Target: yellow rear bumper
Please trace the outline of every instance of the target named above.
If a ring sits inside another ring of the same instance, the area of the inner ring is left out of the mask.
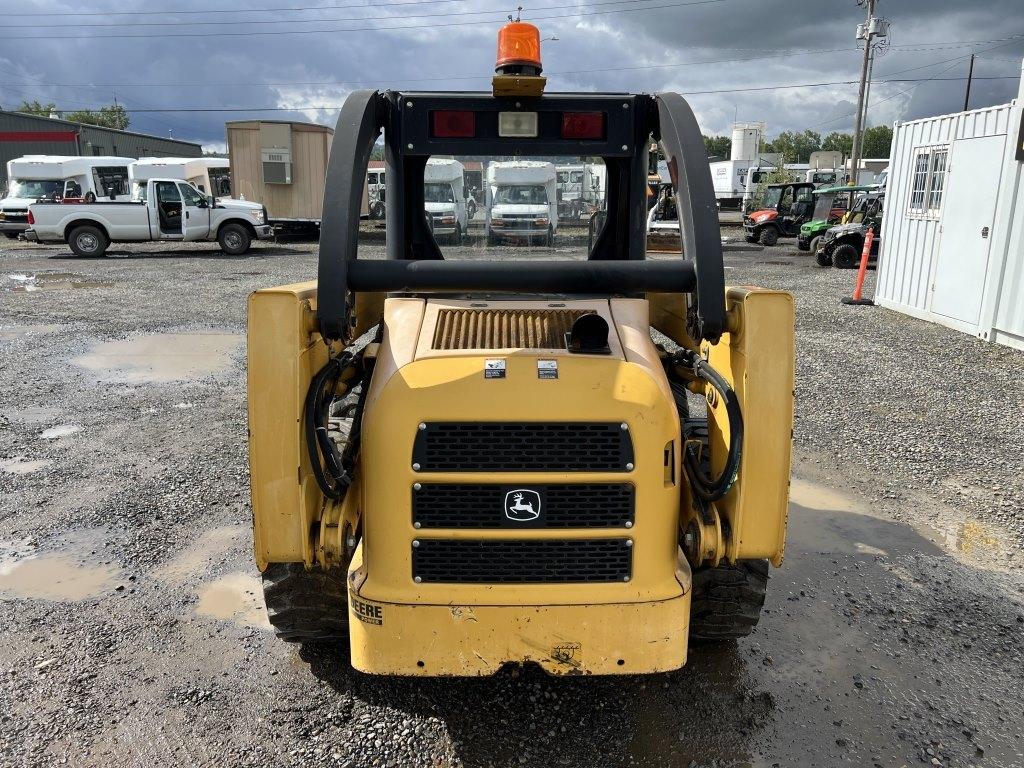
[[[376,602],[357,595],[360,571],[353,571],[350,578],[349,617],[352,666],[364,673],[387,675],[449,676],[481,676],[494,674],[502,665],[535,662],[552,675],[653,673],[678,669],[686,663],[691,590],[690,575],[684,561],[676,575],[679,596],[659,601],[578,605],[422,605]]]

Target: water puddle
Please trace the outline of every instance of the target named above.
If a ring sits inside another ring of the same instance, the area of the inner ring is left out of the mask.
[[[193,543],[168,562],[160,566],[154,573],[156,577],[164,581],[175,583],[189,582],[198,583],[198,575],[205,571],[214,562],[223,560],[234,543],[241,535],[243,531],[242,526],[222,526],[205,532]]]
[[[179,333],[155,334],[95,344],[90,352],[73,360],[76,364],[100,375],[102,379],[119,383],[170,382],[202,377],[228,369],[232,363],[231,354],[241,345],[242,337],[236,334],[211,333]]]
[[[63,438],[77,433],[83,430],[81,426],[70,424],[60,425],[49,428],[40,433],[40,438],[49,440]]]
[[[0,290],[17,293],[27,293],[39,291],[67,289],[83,289],[103,287],[108,287],[115,284],[111,281],[105,281],[92,278],[76,273],[61,271],[40,271],[36,272],[16,273],[7,274],[0,283]]]
[[[849,512],[859,511],[858,505],[851,499],[843,495],[838,491],[795,477],[791,478],[790,495],[791,502],[810,509]]]
[[[25,475],[33,473],[43,469],[51,463],[49,460],[43,459],[31,460],[19,456],[9,459],[0,459],[0,470],[9,474],[16,475]]]
[[[31,338],[56,332],[63,327],[59,325],[54,325],[42,324],[36,325],[14,324],[0,324],[0,341],[12,341],[20,339]]]
[[[44,424],[53,420],[62,412],[58,409],[53,407],[41,406],[29,406],[17,408],[8,408],[0,411],[0,415],[9,420],[31,425]]]
[[[229,621],[243,627],[271,628],[264,603],[261,584],[258,578],[248,572],[236,572],[224,576],[208,584],[200,591],[199,600],[196,610],[198,614],[225,621]]]
[[[116,583],[118,570],[109,566],[84,564],[80,559],[65,553],[36,554],[31,546],[23,543],[0,543],[0,594],[12,597],[58,601],[77,601],[99,596],[112,590]]]

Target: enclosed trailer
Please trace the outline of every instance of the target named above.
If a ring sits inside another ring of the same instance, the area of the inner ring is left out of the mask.
[[[1024,125],[1022,121],[1024,78],[1017,99],[1008,104],[895,124],[882,228],[886,234],[879,260],[875,301],[879,305],[986,339],[1024,350]]]
[[[232,185],[235,196],[246,200],[262,202],[268,211],[269,221],[277,231],[318,231],[322,213],[325,181],[333,130],[320,124],[277,121],[233,121],[226,124],[229,159],[232,171]]]

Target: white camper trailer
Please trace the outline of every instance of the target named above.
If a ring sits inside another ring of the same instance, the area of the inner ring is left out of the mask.
[[[424,193],[425,209],[434,235],[450,237],[453,243],[460,243],[468,227],[468,218],[466,201],[464,193],[464,165],[453,159],[431,158],[427,161],[424,173]]]
[[[134,161],[130,158],[103,156],[62,156],[28,155],[7,162],[8,194],[0,203],[0,231],[10,238],[15,238],[28,228],[28,206],[38,200],[73,202],[88,202],[112,200],[129,200],[130,192],[128,166]]]
[[[495,244],[501,239],[506,238],[529,242],[541,241],[550,247],[558,227],[558,209],[555,166],[551,163],[538,161],[509,161],[489,163],[487,170],[487,244]]]
[[[230,166],[228,158],[203,157],[199,158],[155,157],[148,157],[133,162],[129,169],[134,184],[144,184],[150,179],[156,178],[188,181],[200,191],[219,199],[232,197],[231,190]]]
[[[560,165],[556,167],[559,216],[569,220],[577,220],[582,216],[602,206],[606,174],[604,164],[577,163],[570,165]]]

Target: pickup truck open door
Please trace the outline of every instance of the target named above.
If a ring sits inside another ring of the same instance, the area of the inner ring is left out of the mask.
[[[188,241],[205,240],[210,232],[210,212],[208,199],[190,185],[185,183],[177,183],[182,199],[182,228],[183,240]]]

